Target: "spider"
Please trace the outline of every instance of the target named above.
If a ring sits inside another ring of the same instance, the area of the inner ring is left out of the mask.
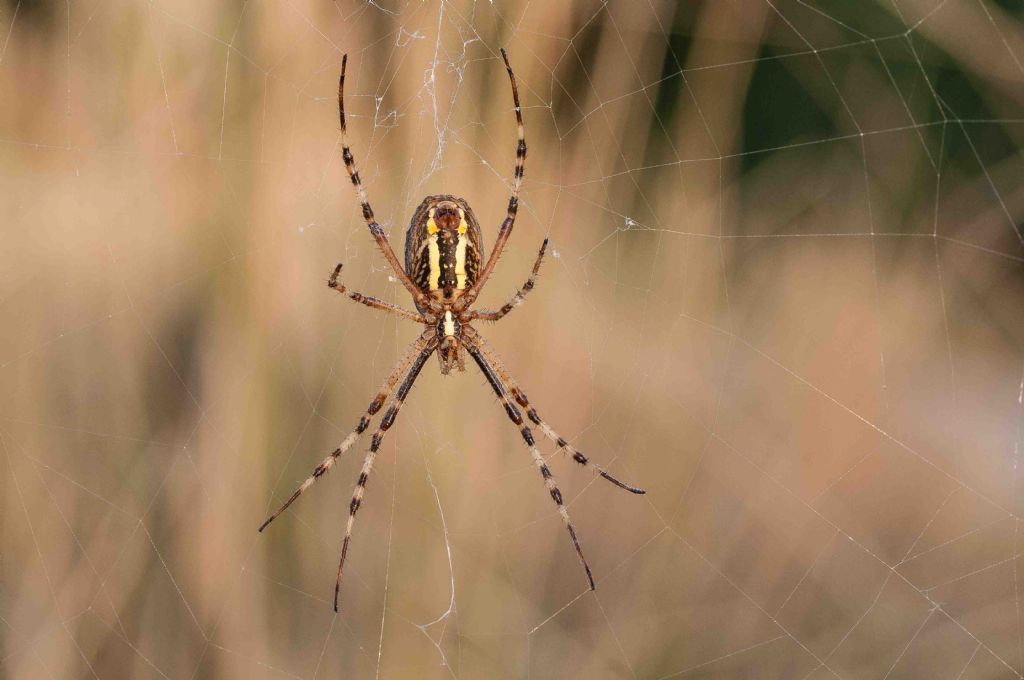
[[[528,280],[499,310],[470,310],[500,257],[514,225],[527,148],[516,80],[504,49],[500,49],[511,84],[518,136],[511,197],[493,249],[484,264],[481,228],[467,201],[452,195],[427,196],[416,210],[406,233],[405,266],[401,266],[381,226],[376,221],[348,144],[343,95],[347,58],[343,55],[338,94],[343,160],[359,198],[364,219],[378,247],[399,280],[413,298],[416,313],[346,288],[339,280],[343,264],[338,264],[329,278],[327,286],[358,303],[425,325],[425,329],[400,359],[352,431],[273,514],[258,528],[261,532],[332,466],[369,426],[372,418],[386,404],[396,385],[400,385],[373,436],[352,495],[335,585],[334,610],[338,611],[340,587],[354,522],[380,445],[429,357],[437,352],[442,375],[465,370],[464,352],[468,352],[498,397],[509,419],[520,429],[520,433],[565,524],[592,591],[596,585],[555,480],[520,409],[525,409],[527,419],[582,466],[591,465],[602,478],[634,494],[645,494],[643,490],[621,482],[590,460],[544,421],[481,335],[470,325],[474,320],[497,321],[516,308],[533,288],[549,241],[544,239]]]

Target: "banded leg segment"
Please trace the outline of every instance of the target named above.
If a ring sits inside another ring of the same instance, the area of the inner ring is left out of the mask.
[[[474,359],[504,407],[509,419],[520,428],[520,433],[531,453],[534,462],[541,474],[552,498],[556,505],[570,536],[579,559],[585,571],[590,590],[595,590],[595,584],[591,570],[585,558],[576,533],[569,516],[561,493],[553,476],[542,456],[535,442],[531,429],[525,424],[518,408],[509,400],[507,388],[499,375],[489,363],[478,347],[467,342],[467,349]]]
[[[541,418],[535,408],[531,406],[526,395],[507,371],[494,351],[479,334],[473,334],[472,341],[489,361],[502,380],[507,385],[512,398],[525,410],[529,420],[539,427],[545,436],[556,443],[558,447],[571,455],[574,461],[585,467],[590,466],[603,478],[615,485],[634,494],[643,495],[645,490],[625,483],[612,476],[601,466],[590,461],[583,453],[573,446],[557,433],[548,423]]]
[[[343,265],[339,263],[336,267],[328,281],[328,286],[356,302],[381,311],[395,314],[403,318],[420,323],[426,323],[426,319],[421,314],[412,312],[395,305],[370,296],[366,296],[358,292],[349,290],[342,284],[338,280]]]
[[[549,240],[545,238],[541,247],[529,278],[510,300],[497,311],[483,310],[471,312],[471,317],[475,319],[481,319],[487,321],[497,321],[518,306],[522,304],[527,294],[533,290],[546,250]]]
[[[353,185],[357,192],[361,204],[362,214],[379,249],[402,284],[413,297],[418,306],[436,311],[440,308],[438,303],[426,295],[414,284],[397,258],[381,226],[377,223],[355,164],[355,160],[348,144],[344,104],[344,86],[347,63],[347,53],[343,58],[338,90],[338,99],[343,159]]]
[[[414,360],[424,352],[434,335],[432,330],[423,334],[411,345],[383,384],[354,429],[331,454],[326,457],[299,486],[282,506],[265,520],[259,528],[260,533],[275,519],[281,514],[303,493],[333,466],[340,455],[348,449],[368,427],[372,417],[380,410],[398,381],[407,371]]]
[[[501,52],[511,83],[517,127],[517,146],[511,197],[508,204],[507,215],[501,226],[493,248],[485,265],[471,288],[461,297],[459,310],[467,309],[476,299],[485,284],[496,264],[512,231],[518,210],[519,196],[522,181],[527,150],[524,127],[516,80],[504,48]]]
[[[403,403],[419,374],[424,364],[436,348],[436,342],[430,342],[416,357],[408,371],[391,404],[382,418],[381,422],[372,437],[370,447],[365,458],[355,486],[349,508],[349,514],[338,568],[334,598],[334,611],[338,612],[340,587],[346,558],[356,514],[361,504],[367,481],[380,446],[387,431],[393,424]]]

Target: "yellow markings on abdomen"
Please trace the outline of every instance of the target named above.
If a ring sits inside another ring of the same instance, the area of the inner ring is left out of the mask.
[[[464,290],[467,284],[466,267],[466,254],[468,238],[462,234],[460,229],[460,233],[456,247],[455,258],[456,286],[457,290]]]
[[[439,230],[434,218],[436,208],[431,208],[428,214],[427,229],[427,233],[431,235],[436,234]]]
[[[438,240],[438,236],[435,234],[429,238],[428,243],[429,270],[428,283],[430,290],[438,290],[440,286],[441,268],[441,255]]]

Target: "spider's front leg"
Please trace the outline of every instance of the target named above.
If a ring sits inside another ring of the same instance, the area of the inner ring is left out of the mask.
[[[361,204],[361,208],[364,219],[381,253],[385,258],[399,281],[413,297],[419,307],[439,311],[440,307],[437,302],[426,295],[416,286],[398,260],[383,229],[376,220],[357,169],[354,157],[348,144],[344,102],[344,86],[347,63],[347,54],[343,56],[338,88],[338,100],[343,160]]]
[[[513,229],[519,206],[519,197],[524,171],[527,149],[524,126],[516,79],[504,48],[500,50],[511,84],[517,129],[517,137],[516,154],[512,185],[512,191],[508,204],[506,217],[502,223],[489,257],[474,283],[457,302],[457,309],[460,311],[469,309],[475,301],[494,268]]]

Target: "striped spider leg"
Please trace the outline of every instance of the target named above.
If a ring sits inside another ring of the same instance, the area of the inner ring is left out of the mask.
[[[343,265],[339,263],[328,280],[328,287],[348,297],[356,302],[378,310],[394,314],[402,318],[421,323],[428,323],[427,319],[421,314],[406,310],[398,306],[348,289],[338,281]]]
[[[469,313],[472,319],[480,319],[486,321],[497,322],[516,307],[520,306],[524,302],[526,295],[534,289],[539,272],[549,241],[546,237],[541,246],[530,276],[520,289],[515,293],[511,299],[496,311],[484,310],[473,311]]]
[[[471,307],[496,264],[515,224],[526,153],[524,127],[515,77],[504,49],[500,50],[511,84],[517,129],[516,155],[510,200],[494,246],[485,262],[481,227],[466,199],[448,194],[426,196],[415,211],[406,232],[404,267],[398,260],[384,232],[375,219],[347,142],[343,94],[347,56],[343,57],[338,89],[343,159],[360,202],[365,221],[379,249],[406,290],[411,294],[416,311],[409,311],[391,303],[353,291],[339,281],[342,265],[336,265],[327,286],[357,303],[425,326],[423,331],[402,356],[351,433],[313,471],[278,510],[259,527],[261,532],[324,474],[369,426],[373,417],[392,399],[372,437],[351,497],[334,592],[334,609],[338,610],[341,582],[356,516],[379,449],[427,360],[436,352],[442,374],[465,370],[464,352],[468,352],[480,368],[524,440],[565,523],[592,590],[596,586],[559,489],[538,448],[529,425],[525,423],[520,408],[525,409],[527,418],[583,466],[591,462],[543,421],[491,349],[471,325],[474,320],[498,321],[519,305],[533,289],[549,242],[543,242],[529,278],[508,302],[497,310],[473,311]],[[594,464],[598,474],[616,485],[639,495],[643,490],[622,483]]]
[[[347,130],[344,103],[344,86],[347,63],[347,53],[342,57],[342,65],[338,88],[338,98],[343,160],[359,199],[364,219],[378,247],[398,279],[412,296],[418,308],[426,308],[439,312],[440,306],[412,282],[407,272],[403,269],[392,248],[382,227],[377,223],[355,164],[355,160],[347,141]]]
[[[504,367],[501,361],[491,347],[478,333],[474,333],[471,341],[488,361],[498,375],[506,390],[519,406],[526,410],[527,418],[543,432],[546,437],[557,444],[559,449],[571,455],[574,461],[585,467],[591,466],[600,477],[625,490],[638,495],[642,495],[646,493],[643,489],[624,483],[611,475],[601,466],[590,461],[585,455],[557,433],[547,422],[542,419],[535,408],[531,406],[525,394]]]
[[[509,418],[515,425],[520,427],[520,433],[533,458],[536,465],[571,537],[575,550],[585,572],[589,587],[592,591],[596,587],[592,572],[583,553],[579,540],[563,500],[561,492],[535,441],[530,427],[525,424],[519,409],[509,400],[509,391],[474,341],[467,338],[466,343],[467,350],[475,361],[501,402]]]
[[[373,415],[377,413],[387,400],[396,383],[402,378],[401,384],[371,439],[371,444],[363,463],[349,507],[349,516],[343,541],[334,594],[334,610],[338,612],[341,579],[356,515],[364,494],[367,481],[380,446],[388,429],[392,426],[400,409],[426,361],[437,348],[436,332],[431,328],[424,332],[408,349],[373,400],[355,428],[337,448],[315,468],[311,474],[293,493],[285,503],[266,520],[259,528],[260,533],[293,503],[298,497],[333,466],[339,456],[346,451],[367,428]]]
[[[517,404],[527,410],[527,418],[541,429],[544,434],[557,443],[560,449],[570,452],[574,460],[584,466],[592,465],[602,477],[619,487],[635,494],[645,494],[644,490],[624,483],[610,475],[601,467],[593,463],[553,430],[530,405],[525,395],[505,369],[495,353],[475,330],[469,328],[465,340],[467,349],[491,386],[512,423],[520,428],[520,433],[534,460],[556,505],[570,536],[579,559],[585,571],[590,589],[594,589],[595,585],[591,571],[582,551],[577,535],[569,516],[561,493],[551,472],[539,451],[530,428],[524,421]]]
[[[337,448],[328,455],[296,489],[283,505],[264,521],[258,530],[261,532],[282,513],[319,478],[331,469],[341,454],[348,450],[356,440],[368,427],[373,416],[383,407],[395,386],[403,376],[408,374],[411,365],[428,347],[435,337],[435,332],[431,329],[426,331],[409,347],[392,372],[385,381],[352,432],[345,438]]]
[[[495,266],[513,229],[518,210],[519,195],[523,177],[527,150],[525,139],[525,131],[516,81],[506,53],[503,47],[500,51],[510,80],[513,96],[514,109],[517,126],[517,137],[516,156],[512,186],[512,194],[509,200],[506,217],[502,223],[495,244],[485,265],[468,289],[461,295],[455,305],[455,309],[460,312],[470,307],[475,301]]]
[[[426,346],[414,359],[392,402],[371,438],[371,444],[366,455],[355,486],[349,508],[349,513],[337,573],[334,595],[334,611],[338,612],[341,581],[356,514],[361,504],[367,481],[381,443],[387,431],[394,422],[400,409],[426,361],[437,347],[436,338],[431,338]]]

